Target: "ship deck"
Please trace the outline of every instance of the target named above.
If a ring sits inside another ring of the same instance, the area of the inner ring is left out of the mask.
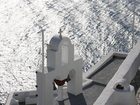
[[[126,58],[122,57],[124,58],[118,57],[113,57],[112,59],[107,62],[99,69],[88,78],[89,79],[93,80],[92,81],[90,84],[83,88],[83,93],[77,96],[75,96],[66,92],[63,93],[65,93],[64,96],[64,101],[59,101],[61,102],[55,101],[54,100],[54,105],[93,105],[93,104],[100,95],[103,90],[106,86],[110,80],[114,75],[124,60]],[[19,103],[19,105],[26,105],[24,104],[26,103],[23,102]],[[33,104],[31,105],[35,105],[37,104]]]

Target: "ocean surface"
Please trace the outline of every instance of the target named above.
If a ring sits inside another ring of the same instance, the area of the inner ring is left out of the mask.
[[[129,52],[130,50],[136,43],[140,38],[140,0],[77,0],[0,0],[0,103],[4,103],[7,97],[10,92],[15,91],[31,90],[35,89],[36,81],[36,77],[35,72],[38,68],[41,63],[41,34],[37,33],[42,29],[45,29],[45,50],[47,49],[47,45],[49,41],[54,35],[58,35],[58,32],[61,27],[63,32],[62,35],[70,38],[75,47],[75,54],[76,54],[83,58],[84,62],[83,68],[83,72],[86,72],[104,56],[108,54],[110,51],[125,52]],[[133,15],[135,14],[135,20]],[[135,23],[133,26],[133,22]]]

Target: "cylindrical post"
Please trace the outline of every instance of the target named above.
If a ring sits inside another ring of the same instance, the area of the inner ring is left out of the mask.
[[[136,10],[135,12],[136,8],[136,0],[134,0],[133,3],[133,15],[132,26],[133,30],[132,35],[133,33],[132,38],[132,47],[133,49],[134,42],[135,30],[135,14]]]
[[[58,88],[57,92],[58,90],[57,94],[58,96],[56,98],[57,101],[62,101],[63,99],[63,86],[58,86]]]
[[[42,40],[42,73],[45,73],[44,68],[44,33],[45,29],[41,29],[38,33],[40,34],[41,32],[42,36],[41,34]]]
[[[42,34],[42,71],[44,74],[44,31],[46,30],[41,30]]]

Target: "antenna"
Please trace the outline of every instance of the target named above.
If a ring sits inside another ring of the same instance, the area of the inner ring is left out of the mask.
[[[44,33],[45,29],[41,29],[38,33],[41,33],[42,35],[42,72],[45,73],[44,68]]]
[[[133,32],[132,39],[132,47],[133,49],[134,42],[135,30],[134,32],[135,26],[135,16],[136,4],[136,0],[133,0],[133,23],[132,24],[133,30],[132,34]]]

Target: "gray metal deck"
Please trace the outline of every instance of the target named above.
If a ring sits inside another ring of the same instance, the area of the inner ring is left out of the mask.
[[[64,95],[65,99],[64,97],[65,100],[60,102],[55,101],[54,104],[57,105],[93,105],[93,104],[99,96],[107,84],[114,75],[124,60],[124,58],[114,57],[113,58],[97,71],[88,78],[93,80],[94,81],[83,89],[83,94],[81,94],[77,96],[75,96],[71,94],[66,94]],[[20,105],[25,105],[24,103],[20,103]]]

